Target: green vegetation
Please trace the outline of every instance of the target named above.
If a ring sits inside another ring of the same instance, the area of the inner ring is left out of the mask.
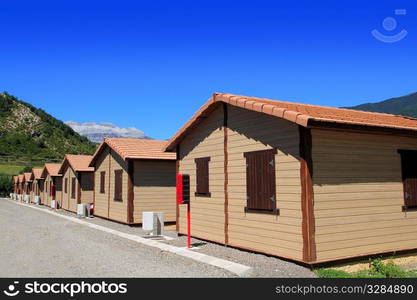
[[[347,108],[365,111],[386,113],[406,116],[413,117],[417,117],[417,92],[405,96],[394,98],[379,102],[375,103],[367,103],[352,107],[347,107]]]
[[[12,177],[13,176],[9,175],[0,174],[0,196],[5,196],[9,195],[12,191],[13,187],[12,181]]]
[[[13,165],[12,161],[28,161],[33,159],[46,161],[55,160],[61,160],[64,155],[68,153],[75,154],[91,154],[95,151],[96,145],[74,131],[67,125],[51,116],[41,109],[36,108],[30,104],[22,101],[11,95],[5,92],[0,94],[0,164],[9,165]]]
[[[379,258],[375,259],[372,259],[369,264],[369,269],[353,273],[349,273],[344,271],[328,268],[324,268],[316,269],[315,272],[320,278],[417,278],[417,271],[407,271],[403,270],[400,266],[396,265],[392,259],[385,263]]]

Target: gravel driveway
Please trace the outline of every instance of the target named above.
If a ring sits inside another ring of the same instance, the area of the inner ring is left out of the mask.
[[[92,229],[52,215],[0,199],[0,224],[2,239],[0,246],[0,277],[235,277],[235,275],[225,270],[136,243],[114,235]],[[315,277],[314,273],[307,268],[276,258],[226,247],[212,243],[193,239],[193,243],[200,245],[195,251],[252,267],[248,277]],[[143,235],[143,231],[138,227],[132,227],[98,218],[83,220],[99,225],[130,234]],[[176,237],[176,232],[166,230],[165,235],[176,238],[166,243],[178,246],[186,246],[186,237]],[[74,216],[74,214],[59,210],[59,214]]]

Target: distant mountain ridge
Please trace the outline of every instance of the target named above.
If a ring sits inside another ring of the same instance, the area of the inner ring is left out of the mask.
[[[101,143],[103,139],[107,137],[116,138],[136,138],[149,139],[144,132],[136,128],[132,127],[124,128],[116,126],[110,123],[96,123],[94,122],[82,123],[71,121],[64,122],[69,126],[75,131],[81,135],[87,138],[91,141],[95,143]]]
[[[86,138],[81,136],[68,126],[50,115],[43,110],[35,107],[30,104],[20,100],[5,92],[0,94],[0,158],[13,157],[43,160],[61,160],[66,153],[77,154],[90,154],[94,153],[96,146]]]
[[[400,97],[392,98],[383,101],[372,103],[367,103],[355,106],[349,107],[344,107],[346,108],[365,111],[386,113],[399,115],[417,118],[417,92]]]

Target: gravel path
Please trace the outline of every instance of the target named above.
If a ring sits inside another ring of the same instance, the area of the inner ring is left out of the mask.
[[[29,208],[5,201],[0,201],[0,228],[7,228],[0,247],[0,277],[12,276],[79,277],[211,277],[234,277],[236,276],[224,270],[135,243],[113,235],[87,228],[81,225]],[[199,246],[194,251],[253,267],[247,277],[317,277],[308,268],[273,257],[244,251],[192,238],[192,243]],[[133,227],[95,217],[90,219],[86,218],[82,220],[123,232],[141,236],[145,234],[140,227]],[[165,243],[182,247],[186,247],[186,236],[179,236],[173,231],[166,230],[164,235],[175,239]],[[24,258],[24,267],[12,261],[6,257],[19,257]],[[59,214],[74,216],[74,214],[60,209]],[[32,259],[37,252],[37,260]],[[49,209],[43,206],[36,206],[40,208]],[[19,221],[14,217],[20,215]],[[59,231],[63,226],[67,229]]]
[[[221,269],[149,247],[109,234],[92,229],[76,223],[1,199],[0,204],[0,224],[1,232],[0,255],[0,277],[234,277],[234,275]]]

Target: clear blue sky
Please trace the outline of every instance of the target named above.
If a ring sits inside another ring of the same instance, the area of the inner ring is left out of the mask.
[[[331,106],[345,106],[380,100],[417,91],[417,4],[412,1],[247,1],[74,1],[16,1],[0,1],[0,28],[1,32],[0,61],[0,88],[50,113],[61,120],[111,122],[119,126],[135,126],[154,138],[166,139],[176,132],[209,97],[214,92],[225,92]],[[404,28],[409,34],[398,43],[383,43],[370,34],[374,28],[387,35],[395,35]],[[386,31],[381,21],[392,16],[398,23],[394,30]],[[394,9],[407,9],[407,15],[394,15]]]

